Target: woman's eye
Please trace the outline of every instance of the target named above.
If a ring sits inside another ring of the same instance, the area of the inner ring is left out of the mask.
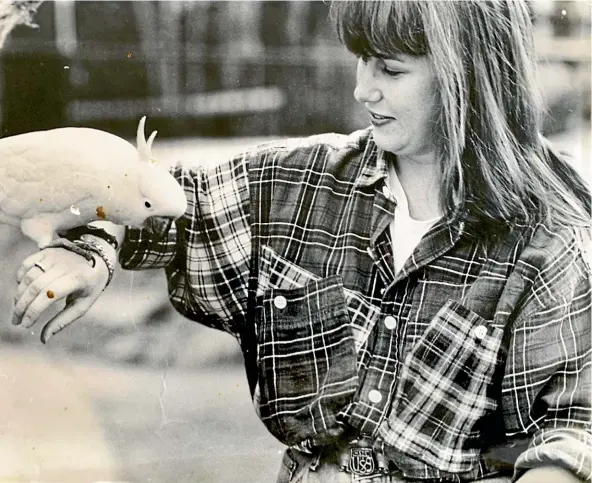
[[[356,56],[362,63],[367,64],[373,61],[373,68],[382,73],[390,77],[397,77],[404,72],[394,68],[390,68],[386,65],[384,60],[380,57],[376,57],[369,55],[360,54]]]
[[[383,73],[391,77],[396,77],[402,74],[402,72],[398,70],[388,68],[386,65],[382,64],[380,68]]]
[[[402,74],[402,72],[388,69],[385,68],[384,71],[384,73],[392,77],[396,77]]]

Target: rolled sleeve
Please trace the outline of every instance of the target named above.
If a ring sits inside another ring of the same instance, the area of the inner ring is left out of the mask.
[[[164,236],[156,236],[148,230],[143,230],[130,228],[126,228],[125,238],[120,252],[119,259],[122,268],[130,270],[166,268],[173,261],[176,255],[176,238],[177,231],[175,226],[171,223],[169,227],[165,232]]]
[[[172,174],[184,190],[187,200],[187,212],[179,219],[153,231],[146,229],[140,230],[128,228],[120,255],[121,266],[125,269],[141,269],[164,268],[168,284],[169,299],[174,307],[185,317],[236,335],[239,331],[239,326],[245,318],[251,253],[250,207],[248,165],[248,154],[244,153],[208,169],[178,165],[172,170]]]
[[[555,428],[538,430],[529,448],[516,459],[514,481],[528,469],[544,466],[557,466],[569,470],[584,481],[592,481],[592,437],[589,431],[575,429]]]

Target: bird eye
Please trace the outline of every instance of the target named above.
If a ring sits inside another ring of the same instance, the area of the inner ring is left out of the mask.
[[[150,208],[152,207],[151,203],[149,201],[145,201],[144,206],[145,204],[145,207],[149,209]]]

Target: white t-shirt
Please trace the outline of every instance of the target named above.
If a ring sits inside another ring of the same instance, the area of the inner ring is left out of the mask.
[[[407,260],[411,255],[421,239],[440,218],[439,216],[429,220],[417,220],[412,218],[409,213],[408,202],[405,192],[399,180],[395,169],[392,163],[388,163],[389,171],[389,184],[391,191],[397,199],[397,205],[394,218],[390,225],[394,256],[395,274],[399,272]]]

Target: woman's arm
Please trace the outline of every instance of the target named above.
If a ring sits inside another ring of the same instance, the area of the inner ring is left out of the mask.
[[[69,325],[87,312],[110,282],[114,272],[120,250],[126,244],[131,245],[128,250],[134,251],[134,242],[126,243],[128,228],[108,221],[96,221],[88,225],[69,230],[62,239],[54,240],[48,247],[26,258],[17,272],[18,286],[12,320],[13,325],[20,325],[25,328],[33,326],[43,313],[58,302],[65,300],[65,308],[46,324],[41,333],[41,339],[44,343],[53,335]],[[157,261],[138,268],[163,268],[175,258],[176,251],[174,223],[168,222],[165,228],[153,234],[148,230],[142,230],[144,240],[157,239],[166,252],[154,254],[150,249],[146,249],[146,258]],[[171,168],[173,176],[178,177],[179,184],[183,187],[183,178],[191,175],[179,165]]]
[[[249,196],[247,169],[243,157],[239,156],[209,171],[188,169],[178,164],[172,173],[186,193],[189,207],[185,215],[174,223],[167,220],[163,225],[151,223],[146,229],[135,229],[117,226],[107,222],[92,223],[112,236],[121,249],[118,254],[109,241],[112,237],[75,230],[74,240],[89,239],[102,248],[102,260],[91,263],[83,257],[63,249],[49,248],[31,256],[25,261],[18,274],[19,288],[13,322],[30,328],[45,310],[57,301],[65,299],[67,303],[65,309],[47,324],[42,333],[42,342],[84,314],[96,300],[108,282],[117,258],[122,268],[130,270],[165,268],[169,287],[169,296],[174,307],[186,317],[231,333],[237,332],[235,325],[245,310],[250,255]],[[44,296],[49,290],[53,298]],[[41,273],[40,263],[47,273]]]
[[[530,444],[517,458],[515,464],[515,476],[520,483],[534,481],[580,481],[571,479],[552,479],[567,472],[585,481],[592,478],[592,330],[590,325],[591,299],[590,268],[581,230],[574,228],[566,228],[555,231],[540,230],[523,253],[518,265],[523,279],[528,288],[524,302],[516,320],[506,362],[506,376],[504,380],[502,401],[508,435],[517,437],[530,436]]]

